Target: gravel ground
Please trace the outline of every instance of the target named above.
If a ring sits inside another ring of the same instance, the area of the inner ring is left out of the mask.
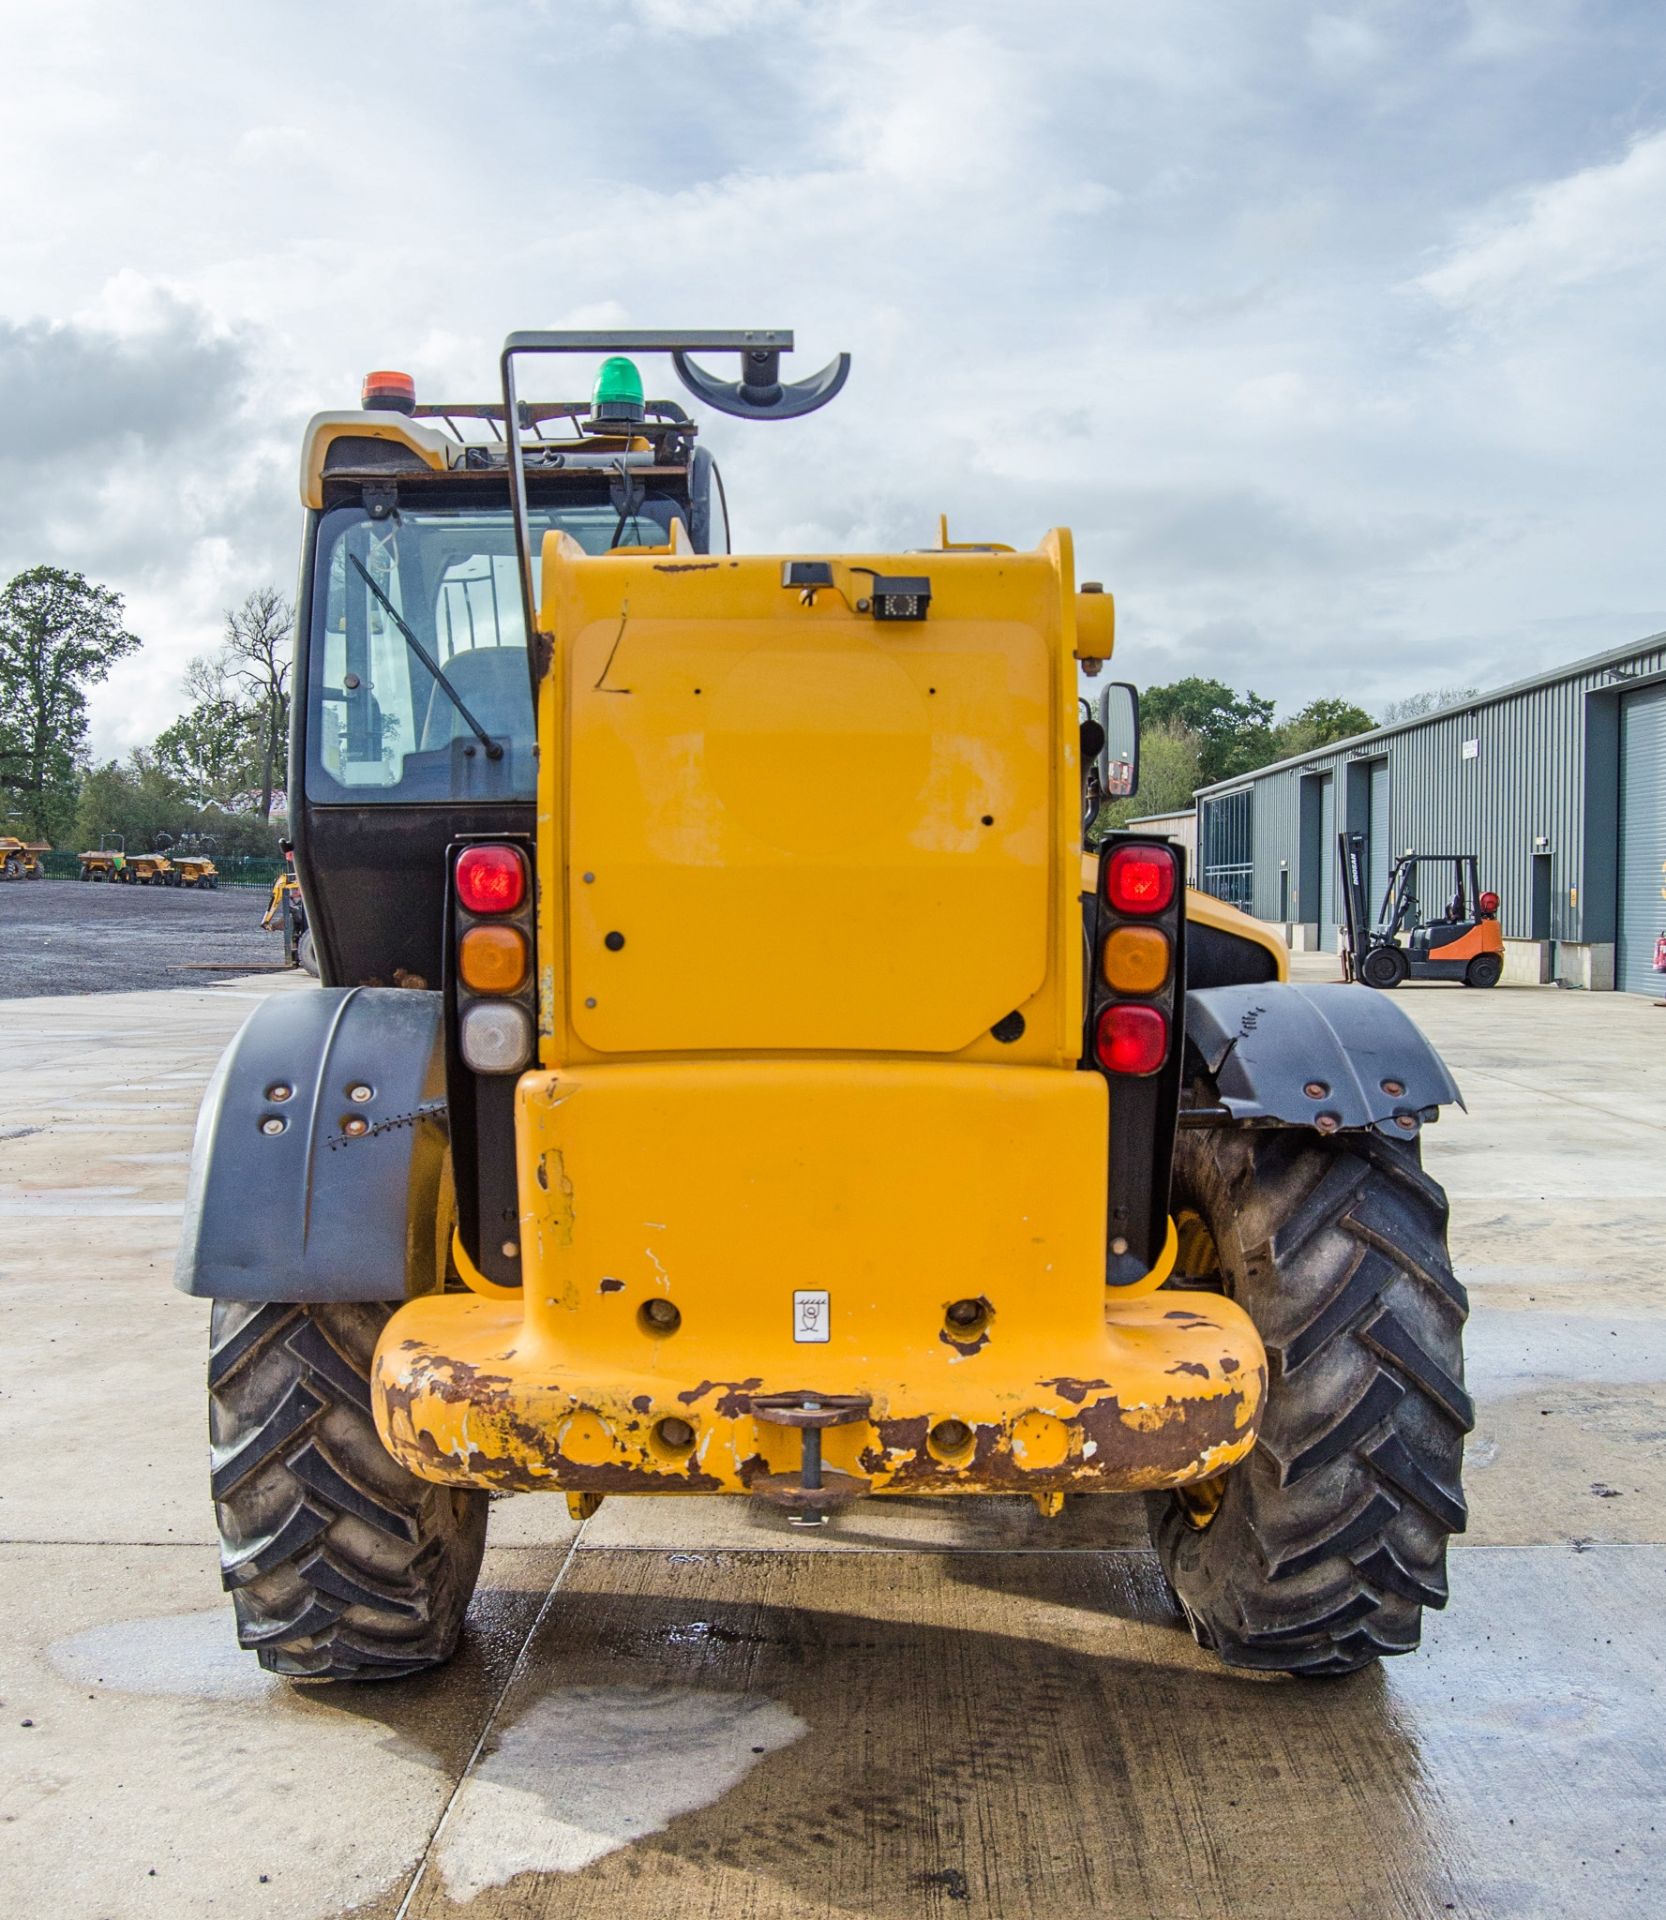
[[[264,889],[225,889],[204,893],[187,890],[45,880],[0,884],[0,998],[205,986],[223,965],[228,977],[283,965],[283,938],[260,930],[268,896]]]

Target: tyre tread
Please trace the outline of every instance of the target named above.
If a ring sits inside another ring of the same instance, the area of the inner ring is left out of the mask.
[[[484,1549],[487,1495],[423,1482],[393,1461],[372,1421],[369,1366],[377,1332],[393,1309],[356,1303],[304,1305],[215,1302],[210,1343],[211,1481],[221,1533],[222,1582],[232,1594],[240,1640],[270,1671],[305,1679],[394,1678],[443,1662],[454,1649]]]
[[[1194,1633],[1231,1665],[1308,1674],[1343,1673],[1418,1645],[1422,1610],[1447,1602],[1446,1540],[1465,1526],[1460,1457],[1475,1411],[1462,1379],[1461,1331],[1468,1303],[1446,1253],[1447,1201],[1440,1187],[1422,1171],[1414,1146],[1370,1132],[1331,1136],[1282,1130],[1182,1134],[1174,1205],[1198,1212],[1221,1247],[1224,1287],[1251,1313],[1263,1335],[1270,1362],[1268,1398],[1255,1450],[1230,1476],[1213,1524],[1197,1530],[1171,1494],[1150,1497],[1154,1541]]]

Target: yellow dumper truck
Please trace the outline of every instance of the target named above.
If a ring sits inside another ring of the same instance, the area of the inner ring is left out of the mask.
[[[44,873],[42,862],[44,856],[52,851],[49,843],[42,841],[25,841],[13,835],[0,835],[0,881],[42,878]]]
[[[290,808],[324,988],[263,1003],[226,1053],[198,1129],[178,1283],[211,1300],[211,1482],[240,1639],[273,1671],[317,1679],[400,1676],[450,1655],[476,1578],[491,1493],[562,1493],[580,1515],[608,1496],[727,1494],[816,1525],[869,1498],[1143,1496],[1163,1568],[1198,1639],[1234,1666],[1332,1674],[1417,1645],[1422,1607],[1445,1602],[1445,1540],[1463,1524],[1462,1294],[1446,1256],[1444,1196],[1420,1168],[1419,1135],[1458,1089],[1399,1008],[1361,986],[1295,987],[1267,930],[1188,887],[1179,845],[1121,833],[1084,852],[1083,794],[1138,781],[1133,690],[1113,685],[1084,723],[1078,687],[1113,651],[1112,596],[1076,579],[1068,532],[1023,553],[995,544],[841,555],[731,553],[720,475],[683,406],[646,399],[636,361],[663,354],[705,408],[766,422],[809,412],[839,391],[847,360],[795,384],[781,373],[790,333],[514,334],[494,402],[420,404],[406,375],[371,374],[359,408],[315,416],[302,448],[304,539]],[[590,401],[522,402],[526,363],[575,354],[603,364]]]

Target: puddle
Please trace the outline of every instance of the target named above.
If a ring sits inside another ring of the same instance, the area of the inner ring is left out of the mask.
[[[47,1652],[59,1673],[77,1682],[150,1696],[229,1701],[261,1699],[283,1683],[258,1666],[254,1656],[238,1647],[230,1605],[205,1611],[117,1622],[87,1629],[53,1643]]]
[[[465,1782],[437,1840],[437,1856],[449,1898],[462,1904],[522,1873],[570,1873],[669,1825],[677,1817],[717,1802],[769,1753],[790,1746],[809,1731],[807,1724],[782,1704],[759,1696],[674,1687],[571,1687],[539,1700],[502,1732]]]

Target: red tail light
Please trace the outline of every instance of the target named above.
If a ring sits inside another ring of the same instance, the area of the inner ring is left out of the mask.
[[[1497,914],[1501,899],[1497,893],[1489,890],[1481,893],[1478,899],[1478,906],[1480,913],[1485,917]]]
[[[507,913],[520,906],[526,894],[527,879],[524,859],[517,849],[503,844],[482,844],[465,848],[457,860],[455,874],[458,897],[466,909],[477,914]]]
[[[1113,853],[1105,868],[1105,887],[1107,899],[1113,908],[1122,913],[1144,915],[1160,913],[1170,905],[1175,895],[1176,871],[1173,854],[1165,847],[1150,845],[1121,846]]]
[[[1102,1009],[1096,1028],[1095,1049],[1100,1065],[1108,1072],[1133,1075],[1147,1075],[1159,1070],[1167,1055],[1170,1029],[1164,1012],[1150,1006],[1137,1004],[1115,1004]]]

